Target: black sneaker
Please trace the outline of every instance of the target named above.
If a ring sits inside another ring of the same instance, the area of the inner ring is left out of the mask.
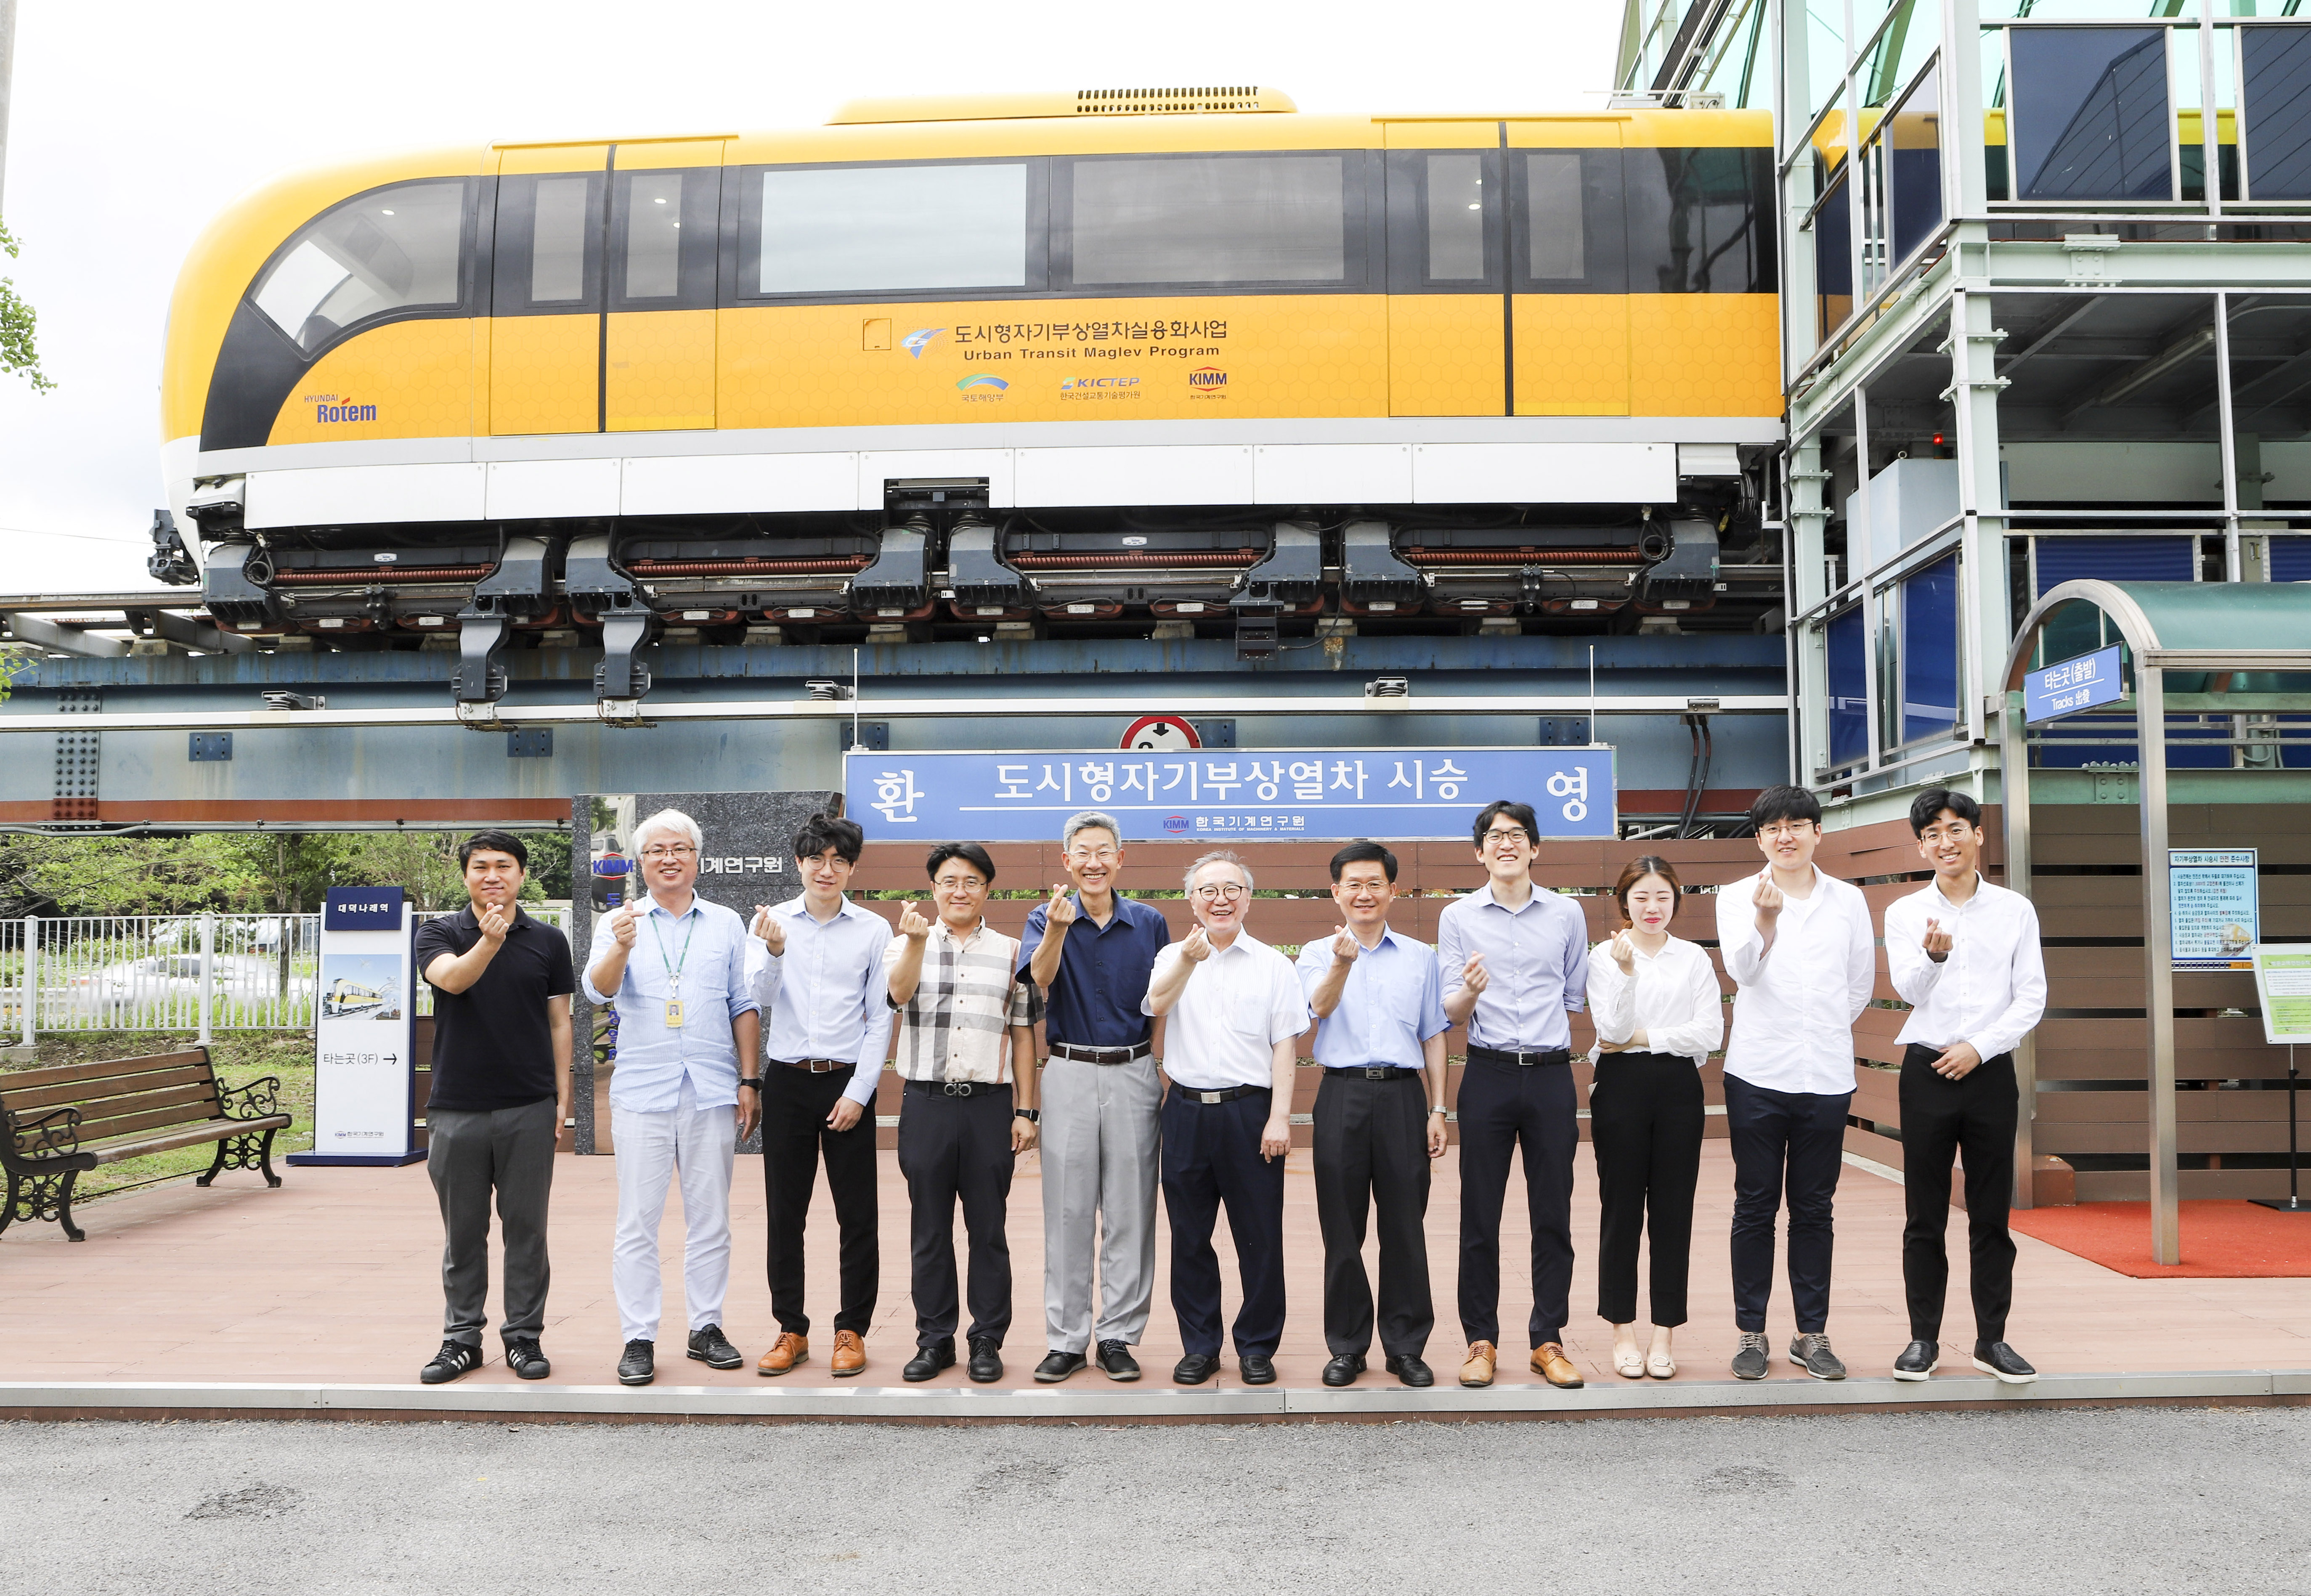
[[[1385,1372],[1396,1375],[1405,1386],[1416,1388],[1428,1388],[1435,1384],[1435,1374],[1422,1358],[1415,1355],[1390,1356],[1385,1362]]]
[[[1351,1385],[1367,1366],[1364,1355],[1340,1354],[1332,1357],[1324,1367],[1321,1375],[1322,1383],[1327,1387],[1339,1388]]]
[[[1993,1375],[2002,1383],[2021,1384],[2036,1382],[2038,1373],[2007,1343],[2001,1341],[1990,1344],[1977,1342],[1972,1361],[1975,1368]]]
[[[1764,1378],[1768,1371],[1769,1356],[1766,1339],[1763,1332],[1744,1332],[1740,1333],[1739,1344],[1731,1366],[1731,1372],[1740,1380],[1753,1381]]]
[[[1096,1361],[1099,1367],[1112,1382],[1135,1382],[1141,1378],[1142,1371],[1125,1342],[1112,1339],[1098,1343]]]
[[[970,1339],[970,1356],[966,1370],[969,1377],[975,1383],[992,1383],[1002,1379],[1004,1371],[999,1354],[1000,1343],[993,1337],[980,1337]]]
[[[623,1355],[617,1365],[617,1378],[620,1383],[630,1386],[647,1385],[654,1381],[654,1342],[645,1339],[636,1339],[626,1342]]]
[[[1846,1377],[1846,1366],[1832,1351],[1826,1333],[1801,1333],[1793,1338],[1789,1347],[1789,1357],[1813,1378],[1827,1381],[1841,1381]]]
[[[526,1380],[542,1380],[551,1374],[551,1363],[543,1353],[539,1341],[533,1339],[517,1339],[507,1343],[505,1356],[507,1365],[520,1378]]]
[[[744,1356],[728,1339],[719,1324],[711,1324],[689,1333],[686,1356],[719,1370],[737,1369],[744,1364]]]
[[[1083,1354],[1052,1349],[1033,1372],[1033,1378],[1039,1383],[1054,1383],[1063,1382],[1088,1365]]]
[[[1199,1385],[1211,1379],[1220,1366],[1218,1357],[1188,1353],[1175,1364],[1173,1373],[1173,1382],[1182,1385]]]
[[[1898,1382],[1923,1382],[1933,1374],[1939,1364],[1939,1342],[1919,1339],[1911,1341],[1893,1365],[1892,1377]]]
[[[1239,1368],[1242,1380],[1248,1385],[1263,1385],[1276,1382],[1277,1375],[1270,1355],[1259,1353],[1240,1354]]]
[[[439,1384],[456,1380],[481,1365],[483,1358],[480,1347],[454,1340],[445,1340],[433,1358],[421,1369],[419,1379],[425,1384]]]
[[[933,1379],[941,1372],[953,1366],[955,1361],[955,1343],[951,1337],[919,1347],[916,1355],[902,1368],[903,1379],[909,1382],[922,1382]]]

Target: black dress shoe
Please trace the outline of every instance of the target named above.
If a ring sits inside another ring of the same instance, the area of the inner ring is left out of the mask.
[[[518,1339],[507,1343],[505,1356],[507,1365],[522,1380],[537,1380],[545,1378],[551,1374],[551,1365],[536,1339]]]
[[[1217,1357],[1193,1354],[1183,1356],[1176,1364],[1172,1374],[1174,1383],[1182,1385],[1199,1385],[1211,1379],[1221,1365]]]
[[[1891,1373],[1894,1379],[1903,1382],[1923,1382],[1929,1378],[1939,1365],[1939,1347],[1938,1342],[1920,1339],[1912,1341],[1894,1363]]]
[[[481,1365],[483,1358],[480,1347],[452,1340],[445,1340],[435,1356],[421,1371],[419,1377],[422,1382],[428,1384],[444,1383],[457,1379]]]
[[[1350,1386],[1367,1366],[1365,1356],[1354,1354],[1340,1354],[1330,1359],[1322,1371],[1321,1379],[1324,1386],[1338,1388]]]
[[[1033,1377],[1039,1383],[1053,1383],[1063,1382],[1086,1366],[1087,1361],[1082,1353],[1071,1353],[1054,1349],[1034,1368]],[[974,1352],[974,1372],[976,1367],[976,1356]]]
[[[1277,1376],[1271,1356],[1266,1354],[1252,1353],[1241,1355],[1239,1360],[1240,1375],[1244,1383],[1251,1385],[1264,1385],[1275,1382]]]
[[[1100,1342],[1097,1347],[1097,1365],[1112,1382],[1134,1382],[1141,1378],[1142,1371],[1125,1342],[1112,1339]]]
[[[944,1370],[952,1367],[956,1360],[953,1338],[945,1338],[931,1344],[919,1347],[917,1354],[903,1367],[903,1380],[911,1382],[921,1382],[930,1380]]]
[[[687,1356],[719,1371],[741,1367],[745,1360],[742,1355],[728,1339],[719,1324],[711,1324],[690,1333],[687,1344]]]
[[[1976,1369],[1993,1374],[2001,1382],[2017,1384],[2034,1382],[2038,1373],[2006,1342],[1984,1343],[1977,1341],[1972,1360]]]
[[[1430,1367],[1417,1355],[1390,1356],[1385,1361],[1385,1372],[1398,1376],[1404,1386],[1425,1389],[1435,1384],[1435,1375]]]
[[[990,1336],[971,1339],[967,1373],[970,1379],[976,1383],[992,1383],[1001,1379],[1004,1372],[999,1354],[999,1342]]]
[[[654,1342],[645,1339],[634,1339],[625,1343],[624,1353],[617,1365],[617,1378],[620,1383],[630,1386],[647,1385],[654,1381]]]

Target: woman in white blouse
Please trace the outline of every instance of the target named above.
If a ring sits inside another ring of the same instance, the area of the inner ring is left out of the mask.
[[[1686,1321],[1689,1243],[1705,1112],[1699,1068],[1722,1041],[1723,1008],[1718,977],[1705,951],[1669,933],[1682,892],[1672,866],[1658,857],[1644,855],[1625,868],[1614,889],[1625,929],[1589,952],[1588,1004],[1599,1039],[1590,1103],[1592,1139],[1600,1186],[1601,1213],[1598,1269],[1600,1315],[1615,1326],[1615,1370],[1626,1378],[1673,1376],[1672,1330]],[[1641,1354],[1635,1334],[1638,1247],[1650,1217],[1652,1344]]]

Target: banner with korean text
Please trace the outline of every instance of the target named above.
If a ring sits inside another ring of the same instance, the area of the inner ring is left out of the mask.
[[[1121,823],[1125,842],[1256,838],[1314,840],[1466,838],[1478,811],[1504,798],[1533,806],[1545,839],[1609,839],[1617,835],[1614,749],[1590,748],[1323,749],[1172,753],[1065,752],[846,754],[846,813],[876,840],[1016,842],[1056,840],[1066,817],[1085,808],[1104,811]]]
[[[316,1024],[314,1150],[289,1156],[293,1164],[396,1165],[423,1160],[426,1151],[414,1144],[414,1080],[412,946],[414,908],[400,887],[330,887],[326,893],[319,945],[319,1010]]]

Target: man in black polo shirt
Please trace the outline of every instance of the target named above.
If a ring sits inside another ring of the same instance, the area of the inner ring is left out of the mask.
[[[415,965],[435,990],[432,1090],[428,1105],[429,1168],[444,1221],[445,1340],[419,1377],[426,1384],[451,1381],[480,1365],[487,1287],[489,1213],[494,1190],[504,1250],[503,1335],[508,1366],[523,1379],[544,1379],[551,1371],[539,1342],[549,1279],[545,1230],[553,1162],[571,1112],[572,958],[564,935],[523,913],[517,902],[526,874],[527,850],[520,839],[493,829],[471,836],[458,850],[470,902],[467,910],[422,924],[415,936]]]

